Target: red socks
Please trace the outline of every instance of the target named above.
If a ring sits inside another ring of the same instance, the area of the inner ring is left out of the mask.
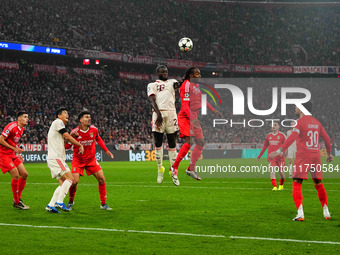
[[[191,157],[191,161],[189,166],[189,170],[194,171],[195,171],[195,166],[198,160],[201,155],[203,148],[202,146],[195,145],[195,146],[192,153]]]
[[[285,179],[280,179],[280,185],[283,185],[285,181]]]
[[[172,166],[174,167],[172,168],[178,169],[178,167],[183,158],[185,157],[190,149],[190,144],[186,143],[184,143],[179,151],[175,162]]]
[[[298,183],[293,181],[293,195],[292,193],[294,201],[294,202],[296,206],[296,207],[298,210],[301,204],[302,204],[303,198],[302,192],[301,189],[301,185],[303,184]]]
[[[74,186],[72,185],[69,190],[69,202],[74,202],[75,194],[77,190],[77,185]]]
[[[276,179],[271,179],[272,185],[273,187],[277,187]]]
[[[13,195],[13,196],[15,204],[18,204],[19,202],[19,180],[13,179],[12,180],[11,184]]]
[[[317,185],[315,185],[315,187],[317,191],[320,202],[323,208],[324,207],[325,203],[328,208],[327,194],[325,189],[322,183],[321,183]]]
[[[107,193],[106,188],[106,183],[102,183],[104,184],[100,184],[98,185],[100,197],[101,202],[102,206],[104,204],[106,204]]]
[[[22,191],[24,190],[26,183],[26,179],[19,178],[18,182],[19,188],[18,195],[18,199],[22,198],[21,197]]]
[[[106,183],[102,184],[99,184],[98,187],[99,192],[100,196],[101,204],[106,204],[107,191],[106,190]],[[69,202],[74,202],[75,194],[77,190],[77,186],[71,186],[69,190]]]

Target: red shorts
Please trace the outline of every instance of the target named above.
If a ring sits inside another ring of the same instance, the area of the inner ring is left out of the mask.
[[[22,162],[16,155],[6,155],[0,154],[0,168],[4,174],[8,172],[23,163]]]
[[[203,138],[203,132],[201,126],[197,127],[196,127],[191,123],[189,118],[185,113],[181,112],[179,112],[178,117],[178,123],[180,131],[179,137],[181,138],[186,137],[193,137],[197,139]]]
[[[317,179],[321,180],[323,178],[322,171],[322,167],[320,155],[319,154],[316,156],[307,156],[309,157],[303,156],[297,156],[294,163],[293,174],[293,178],[306,179],[307,179],[308,172],[310,172],[313,179]]]
[[[284,170],[285,162],[286,161],[280,160],[271,160],[270,159],[269,164],[270,169],[275,171],[275,172],[279,171]]]
[[[101,170],[103,170],[102,169],[97,160],[95,159],[90,162],[91,163],[85,164],[81,164],[75,161],[72,161],[71,172],[74,173],[78,173],[82,176],[84,176],[84,168],[86,171],[88,176]]]

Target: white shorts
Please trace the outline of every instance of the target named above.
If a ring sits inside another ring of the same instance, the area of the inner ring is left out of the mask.
[[[155,112],[153,112],[152,119],[152,131],[155,132],[171,134],[174,133],[179,130],[178,125],[177,115],[176,111],[161,111],[162,116],[163,120],[162,126],[159,128],[156,127],[155,122],[157,118],[157,113]]]
[[[288,148],[287,153],[287,158],[291,159],[296,157],[296,151],[297,150]]]
[[[50,159],[52,160],[47,160],[47,162],[49,169],[50,169],[52,178],[56,178],[57,180],[61,178],[65,173],[70,171],[69,167],[68,166],[64,160],[58,159]]]

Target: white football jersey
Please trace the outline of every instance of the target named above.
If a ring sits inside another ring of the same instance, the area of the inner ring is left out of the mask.
[[[52,122],[51,126],[48,133],[48,155],[47,159],[49,160],[54,159],[58,159],[65,160],[66,156],[64,144],[64,140],[62,135],[59,131],[64,128],[65,128],[65,126],[62,120],[58,118]]]
[[[163,110],[176,111],[175,104],[175,95],[174,84],[178,81],[174,79],[169,79],[165,81],[160,80],[156,80],[154,83],[149,83],[147,89],[147,94],[149,98],[152,94],[156,96],[156,103],[159,109],[159,110]]]
[[[296,143],[296,139],[289,147],[288,149],[292,149],[296,151],[297,150]],[[291,135],[292,131],[293,130],[288,130],[287,133],[287,138]]]

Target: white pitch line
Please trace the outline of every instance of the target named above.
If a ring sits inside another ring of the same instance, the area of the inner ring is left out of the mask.
[[[134,233],[155,234],[172,235],[187,236],[200,237],[221,238],[226,238],[226,236],[220,235],[209,235],[203,234],[183,233],[169,232],[149,231],[130,230],[116,229],[95,228],[76,227],[72,227],[54,226],[44,226],[30,225],[16,224],[0,223],[0,226],[24,227],[31,228],[45,228],[49,229],[49,228],[54,229],[58,229],[79,230],[95,231],[116,232],[123,232]]]
[[[285,239],[273,238],[255,237],[251,237],[235,236],[229,236],[229,238],[234,239],[239,239],[256,240],[273,241],[280,241],[291,242],[308,243],[326,244],[329,244],[340,245],[340,242],[324,241],[306,240]]]
[[[257,237],[235,236],[213,235],[205,234],[201,234],[173,232],[148,231],[133,230],[115,229],[96,228],[74,227],[52,226],[27,225],[20,224],[16,224],[0,223],[0,226],[19,227],[35,228],[46,229],[55,229],[78,230],[94,231],[115,232],[137,233],[146,234],[151,234],[170,235],[187,236],[198,237],[219,238],[242,239],[251,240],[274,241],[295,242],[302,243],[306,243],[327,244],[340,245],[340,242],[325,241],[307,240],[286,239],[274,238]]]

